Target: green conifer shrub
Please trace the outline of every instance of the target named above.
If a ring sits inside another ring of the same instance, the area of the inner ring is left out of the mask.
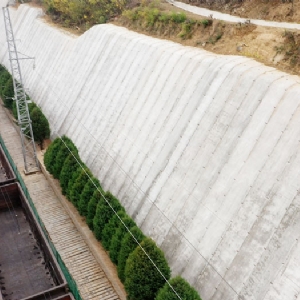
[[[137,245],[136,239],[140,244],[145,237],[145,236],[141,230],[136,226],[130,228],[131,233],[132,233],[135,238],[135,240],[129,232],[125,233],[125,234],[121,241],[121,245],[120,250],[118,256],[118,262],[117,267],[118,275],[120,279],[124,284],[125,280],[125,271],[126,261],[129,257],[130,253],[134,251],[138,244]]]
[[[66,195],[68,190],[68,184],[69,182],[72,178],[73,174],[78,168],[78,164],[77,160],[81,161],[80,160],[76,151],[73,151],[73,152],[69,154],[63,164],[63,167],[62,167],[59,180],[63,195]]]
[[[92,176],[92,175],[90,171],[87,167],[83,167],[85,168],[82,168],[79,175],[72,186],[70,191],[69,192],[70,199],[73,204],[78,208],[78,206],[81,194],[83,191],[84,187],[89,181]]]
[[[30,116],[32,123],[32,128],[34,139],[36,142],[40,144],[41,148],[43,148],[43,142],[44,140],[49,138],[50,136],[50,128],[49,123],[45,116],[39,107],[34,107],[30,112]]]
[[[146,252],[168,281],[170,277],[170,269],[164,255],[163,251],[157,247],[154,241],[149,238],[147,238],[142,241],[141,246],[137,246],[135,250],[130,254],[127,260],[125,270],[125,288],[127,292],[127,300],[153,300],[155,297],[159,289],[162,288],[165,283],[165,279],[161,275],[149,259],[145,253]],[[143,248],[145,252],[142,249]]]
[[[49,146],[46,151],[44,155],[44,162],[45,166],[49,173],[53,175],[54,166],[56,159],[57,152],[58,152],[61,147],[62,143],[61,139],[60,138],[56,138]]]
[[[102,196],[99,201],[96,209],[96,213],[94,217],[93,222],[94,233],[97,239],[100,241],[102,240],[102,232],[105,226],[113,216],[114,214],[114,210],[113,212],[112,207],[116,212],[122,210],[124,211],[124,209],[117,198],[116,198],[108,191],[105,195],[105,200]],[[110,206],[111,204],[112,208]]]
[[[88,205],[94,193],[97,189],[97,188],[101,190],[103,194],[105,194],[104,193],[101,187],[100,183],[97,178],[93,177],[85,184],[85,185],[81,194],[80,193],[80,198],[78,202],[78,210],[81,215],[87,217],[88,213]]]
[[[10,77],[7,81],[6,81],[2,96],[5,107],[11,110],[12,110],[13,105],[14,91],[13,80],[11,76]]]
[[[10,73],[6,70],[6,68],[1,66],[0,77],[0,96],[4,101],[3,93],[6,86],[6,83],[11,77]]]
[[[123,223],[119,220],[120,221],[116,224],[117,226],[114,230],[111,231],[112,235],[111,233],[109,248],[109,254],[111,259],[114,264],[118,265],[118,259],[119,253],[121,246],[122,239],[127,232],[128,232],[127,228],[129,229],[135,226],[137,226],[136,225],[132,218],[127,215],[124,215],[126,216],[121,218],[123,222]],[[127,226],[125,228],[124,224],[125,225]]]
[[[77,155],[76,157],[78,157],[78,150],[77,149],[73,142],[72,143],[71,139],[65,136],[62,137],[63,142],[60,145],[60,147],[58,151],[57,152],[56,157],[53,168],[53,174],[54,178],[59,179],[62,168],[66,159],[70,153],[76,153]]]
[[[110,246],[110,245],[113,235],[118,227],[121,221],[120,222],[120,218],[122,219],[126,217],[127,216],[124,210],[120,210],[110,218],[109,222],[105,224],[104,228],[101,234],[101,242],[104,249],[108,251]]]
[[[197,291],[191,286],[190,286],[188,282],[181,277],[179,276],[178,276],[173,278],[169,281],[170,285],[169,286],[166,282],[165,284],[159,291],[155,299],[156,300],[178,300],[177,296],[171,288],[170,284],[176,292],[180,297],[181,299],[192,300],[201,300],[201,299]]]
[[[93,224],[93,220],[95,216],[96,212],[97,205],[100,200],[102,197],[102,195],[105,195],[104,191],[101,191],[101,193],[97,190],[95,190],[88,204],[87,216],[86,220],[87,224],[92,231],[94,230]]]

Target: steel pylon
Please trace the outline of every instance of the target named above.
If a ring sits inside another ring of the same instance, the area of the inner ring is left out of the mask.
[[[9,10],[8,6],[2,8],[3,12],[6,34],[11,70],[11,74],[13,79],[14,93],[14,101],[16,101],[17,112],[18,116],[18,124],[20,128],[20,132],[24,162],[25,173],[28,174],[40,170],[39,162],[38,162],[34,140],[31,121],[29,113],[28,105],[22,79],[21,71],[20,67],[18,54],[14,37],[10,16]]]

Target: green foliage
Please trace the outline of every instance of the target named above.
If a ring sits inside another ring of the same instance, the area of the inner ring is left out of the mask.
[[[49,146],[46,151],[44,155],[44,162],[45,166],[49,173],[53,175],[54,170],[54,166],[56,159],[57,153],[61,147],[62,143],[61,139],[60,138],[56,138]]]
[[[97,190],[95,190],[88,204],[87,216],[86,220],[87,224],[91,230],[94,230],[93,224],[93,220],[95,216],[96,212],[97,205],[100,200],[105,193],[103,191],[102,194]]]
[[[126,217],[126,214],[124,210],[120,210],[110,218],[109,222],[105,224],[104,228],[101,234],[101,242],[104,249],[109,250],[110,244],[113,236],[120,223],[121,223],[120,218],[122,219]]]
[[[165,283],[164,279],[154,266],[145,253],[146,252],[168,281],[170,277],[170,269],[163,253],[162,250],[157,247],[154,241],[149,238],[147,238],[142,241],[141,246],[137,246],[135,250],[130,254],[127,260],[125,270],[125,287],[128,296],[127,300],[153,300],[155,297],[159,289],[162,288]],[[141,249],[145,249],[145,252]]]
[[[158,20],[160,15],[160,11],[156,8],[152,8],[154,9],[147,8],[149,9],[145,9],[145,19],[147,23],[148,26],[153,26],[157,20]]]
[[[68,137],[64,136],[63,135],[62,140],[63,141],[60,145],[60,147],[58,150],[53,168],[53,174],[54,178],[59,179],[62,168],[66,159],[71,152],[76,154],[78,158],[78,151],[76,147],[72,141]]]
[[[5,86],[3,90],[3,95],[2,95],[5,107],[9,108],[7,109],[12,109],[13,105],[14,91],[13,80],[11,76],[10,77],[7,81],[6,80]]]
[[[62,167],[59,179],[61,188],[64,195],[67,195],[68,193],[69,180],[70,181],[71,181],[74,173],[75,173],[78,168],[78,164],[77,160],[80,161],[77,151],[73,150],[72,153],[69,154],[63,164],[63,167]]]
[[[186,23],[182,23],[182,29],[180,33],[177,35],[183,39],[186,39],[191,37],[191,28],[192,24],[188,22],[184,22]]]
[[[176,292],[180,297],[181,299],[192,300],[201,300],[201,299],[198,293],[194,288],[190,286],[188,282],[182,278],[182,277],[178,276],[173,278],[169,281],[170,284]],[[178,297],[167,283],[165,283],[165,285],[159,291],[155,300],[178,300]]]
[[[101,24],[106,22],[110,18],[120,14],[125,7],[127,1],[123,0],[113,0],[109,1],[101,0],[44,0],[44,4],[46,5],[46,9],[48,13],[54,16],[56,21],[60,21],[66,26],[82,26],[87,28],[95,24]]]
[[[128,231],[124,236],[121,241],[121,245],[120,250],[118,256],[118,262],[117,267],[118,275],[120,279],[124,284],[125,280],[125,271],[126,261],[130,254],[137,247],[137,243],[136,240],[140,243],[145,237],[145,236],[140,229],[136,226],[130,228],[131,233],[132,233],[135,238],[135,240],[132,236]]]
[[[102,189],[99,181],[94,177],[92,177],[85,185],[81,194],[80,193],[80,198],[78,202],[78,210],[81,215],[87,217],[88,213],[88,205],[94,193],[97,189],[97,188],[104,193]],[[96,188],[95,186],[96,184]]]
[[[127,232],[128,232],[127,228],[129,229],[137,225],[135,223],[128,215],[124,215],[126,216],[121,218],[122,222],[119,220],[115,229],[116,230],[112,232],[111,239],[109,246],[109,254],[111,259],[113,263],[118,264],[118,258],[121,246],[122,239]]]
[[[69,192],[70,199],[73,204],[78,208],[79,200],[80,200],[80,196],[83,191],[85,185],[89,182],[89,178],[93,176],[92,175],[90,171],[87,167],[83,167],[85,168],[82,168],[79,175],[74,182]]]
[[[169,13],[161,12],[161,13],[158,19],[160,19],[158,20],[164,23],[168,23],[171,19],[171,15]]]
[[[138,11],[139,10],[125,10],[122,14],[122,16],[129,20],[134,21],[135,21],[139,18]]]
[[[212,20],[205,19],[201,21],[201,23],[204,27],[205,28],[212,25]]]
[[[4,90],[6,86],[7,81],[11,78],[11,76],[9,72],[7,71],[5,67],[1,66],[0,75],[0,97],[3,98],[4,98],[3,96]]]
[[[76,162],[75,168],[73,172],[74,173],[69,174],[68,179],[69,177],[68,184],[66,192],[66,196],[71,202],[71,193],[73,186],[77,179],[80,175],[82,171],[82,167]],[[81,165],[83,166],[82,162]]]
[[[109,192],[108,191],[105,195],[105,199],[101,196],[100,200],[97,205],[96,212],[95,217],[94,215],[93,224],[94,232],[97,239],[101,241],[102,239],[102,232],[105,226],[113,216],[114,215],[114,211],[116,211],[116,212],[122,210],[124,211],[124,209],[117,198],[116,198]],[[112,207],[114,210],[113,212]]]
[[[182,23],[186,21],[187,19],[186,15],[184,14],[186,13],[178,12],[180,13],[172,12],[171,15],[171,20],[176,23]]]
[[[36,106],[37,107],[33,108],[30,112],[30,116],[32,123],[32,128],[34,139],[34,140],[42,145],[42,144],[44,140],[49,138],[50,136],[50,128],[49,123],[45,116],[42,112],[40,108]]]
[[[164,35],[177,32],[177,36],[183,39],[191,38],[193,34],[198,28],[203,26],[205,28],[208,26],[212,25],[212,20],[196,20],[192,18],[187,18],[186,13],[178,12],[170,12],[162,11],[150,4],[147,6],[140,6],[134,9],[123,11],[122,16],[124,21],[128,20],[130,24],[139,29],[145,30],[155,34]]]
[[[12,112],[15,119],[18,120],[18,116],[17,112],[16,101],[13,101],[12,108]]]

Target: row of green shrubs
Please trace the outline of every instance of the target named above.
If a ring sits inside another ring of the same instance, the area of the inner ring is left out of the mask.
[[[102,243],[103,247],[107,250],[112,261],[117,267],[118,274],[120,279],[124,284],[128,296],[127,300],[177,300],[178,298],[172,289],[166,282],[163,276],[168,280],[170,279],[171,272],[162,250],[157,247],[154,241],[144,235],[132,218],[127,215],[125,210],[117,198],[112,195],[109,191],[104,192],[99,181],[94,177],[91,172],[80,159],[77,148],[68,137],[64,136],[54,140],[47,150],[44,156],[44,162],[47,169],[54,177],[59,180],[62,192],[74,205],[82,216],[85,217],[86,222],[98,240]],[[198,294],[182,277],[175,277],[168,281],[181,298],[187,300],[201,300]],[[160,274],[149,259],[150,256],[163,275]],[[141,243],[141,248],[137,243]]]
[[[34,138],[34,140],[42,146],[44,140],[50,138],[50,128],[49,123],[39,107],[34,103],[30,101],[29,95],[26,95],[27,101],[29,101],[32,103],[28,103],[28,107],[30,116],[32,123],[32,127]],[[16,101],[13,100],[14,96],[14,92],[13,79],[11,75],[8,71],[4,66],[0,65],[0,99],[1,97],[6,108],[8,108],[13,114],[16,121],[18,118],[17,114]]]

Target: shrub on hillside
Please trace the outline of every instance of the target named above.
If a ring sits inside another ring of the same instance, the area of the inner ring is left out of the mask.
[[[111,1],[89,0],[84,1],[72,0],[62,0],[58,1],[48,0],[43,0],[45,5],[48,13],[54,16],[56,21],[61,21],[65,26],[76,25],[78,26],[85,25],[85,27],[94,25],[95,24],[102,23],[106,20],[117,15],[122,11],[125,6],[127,1],[123,1],[115,0]]]
[[[89,182],[92,175],[90,171],[87,167],[83,167],[79,175],[72,186],[69,192],[70,199],[73,204],[78,208],[79,200],[80,200],[80,196],[83,191],[85,185]]]
[[[125,270],[125,287],[128,296],[127,300],[153,300],[155,297],[159,289],[162,288],[165,283],[165,279],[161,275],[148,257],[149,256],[168,281],[170,277],[170,269],[163,253],[162,250],[157,247],[154,241],[149,238],[147,238],[142,241],[141,246],[137,246],[135,250],[130,254],[127,260]],[[148,256],[144,253],[148,253]]]
[[[201,300],[201,299],[198,293],[194,288],[190,286],[188,282],[178,275],[177,277],[173,278],[169,281],[170,285],[169,286],[166,282],[165,285],[159,291],[155,300],[178,300],[178,298],[170,286],[171,285],[176,292],[180,297],[181,299],[194,300]]]
[[[80,161],[80,159],[77,153],[77,151],[73,150],[73,152],[68,155],[64,162],[61,171],[59,180],[63,195],[67,195],[69,182],[72,178],[73,175],[78,168],[78,161]]]
[[[101,242],[104,249],[109,250],[110,245],[113,235],[118,227],[121,221],[119,220],[124,218],[127,216],[124,210],[120,210],[110,218],[109,222],[105,225],[103,230],[101,234]]]
[[[115,211],[116,212],[122,210],[124,211],[124,209],[117,198],[116,198],[109,192],[108,191],[105,195],[105,200],[102,196],[97,204],[96,213],[94,217],[93,222],[94,233],[97,239],[101,241],[102,239],[102,232],[105,226],[113,216]],[[114,211],[112,210],[113,207]]]
[[[104,195],[104,193],[101,187],[100,183],[97,178],[93,177],[85,184],[85,185],[81,194],[80,193],[80,198],[78,202],[78,210],[81,215],[87,217],[88,213],[88,205],[94,193],[97,189],[98,188]]]
[[[121,245],[120,250],[118,256],[118,263],[117,267],[118,275],[120,279],[124,284],[125,280],[125,271],[126,261],[130,254],[138,245],[136,241],[137,240],[139,244],[145,237],[145,236],[141,230],[136,226],[135,226],[131,228],[130,227],[131,234],[132,233],[135,238],[135,240],[129,232],[125,233],[125,234],[121,241]]]
[[[126,217],[121,218],[117,224],[117,226],[113,232],[112,230],[111,240],[109,246],[109,254],[112,261],[114,263],[118,266],[118,256],[120,251],[122,239],[124,235],[129,231],[127,230],[137,225],[135,223],[132,219],[132,218],[127,215],[124,216]]]

